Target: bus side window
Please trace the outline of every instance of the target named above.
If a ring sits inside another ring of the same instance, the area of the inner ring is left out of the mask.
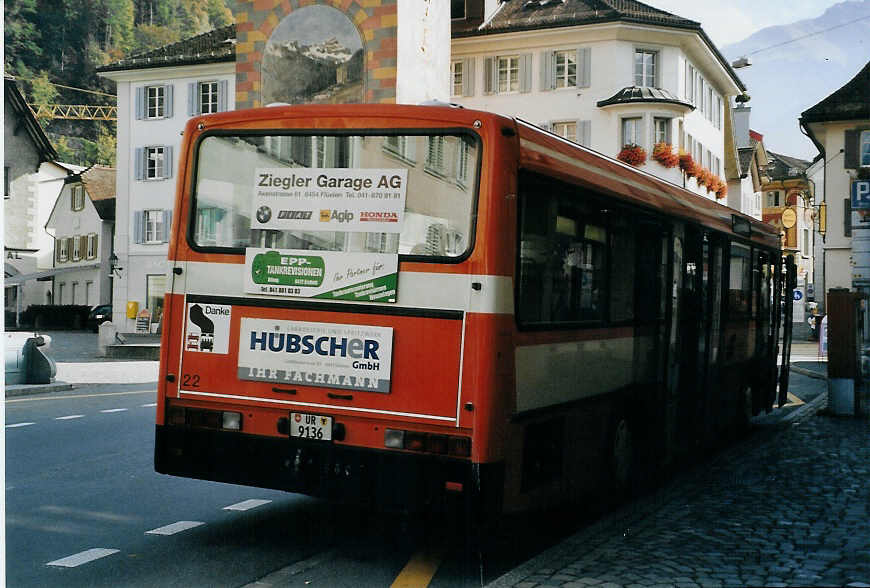
[[[611,222],[609,267],[610,289],[610,318],[612,322],[628,321],[634,319],[635,289],[635,257],[636,253],[635,248],[636,242],[635,235],[636,227],[628,215],[615,213]]]
[[[750,247],[732,241],[730,248],[728,299],[728,312],[731,319],[737,314],[744,314],[749,312],[751,308],[752,288],[751,272],[752,268],[751,251]]]

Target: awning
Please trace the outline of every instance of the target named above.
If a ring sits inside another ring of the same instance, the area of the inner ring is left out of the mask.
[[[51,278],[58,275],[75,271],[88,270],[101,267],[100,263],[84,265],[71,267],[55,268],[24,274],[15,275],[10,277],[5,277],[4,282],[6,286],[23,283],[32,280],[38,280],[46,278]]]

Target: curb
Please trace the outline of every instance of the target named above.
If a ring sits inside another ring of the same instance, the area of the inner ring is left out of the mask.
[[[789,371],[813,378],[827,380],[827,375],[822,373],[792,365],[789,367]]]
[[[11,397],[26,396],[74,389],[74,385],[66,382],[58,382],[47,384],[21,384],[5,386],[5,398]]]

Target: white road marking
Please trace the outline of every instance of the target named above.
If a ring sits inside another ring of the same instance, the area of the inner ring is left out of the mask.
[[[79,415],[71,415],[59,417],[56,417],[55,420],[68,420],[82,418],[86,415],[77,414]]]
[[[144,404],[140,406],[142,407],[156,407],[157,405],[157,403],[148,403],[150,404]]]
[[[271,500],[257,499],[250,499],[231,505],[227,506],[223,508],[224,510],[239,511],[244,511],[252,509],[272,502]]]
[[[4,426],[7,428],[16,428],[28,426],[36,424],[33,422],[21,422],[23,423],[8,424]]]
[[[113,413],[126,411],[129,409],[125,408],[117,408],[115,409],[107,409],[99,411],[102,413]]]
[[[193,528],[206,524],[204,522],[192,521],[178,521],[178,522],[145,532],[148,534],[162,535],[166,536],[171,535]]]
[[[119,549],[93,548],[70,556],[47,563],[46,565],[72,568],[119,552]]]

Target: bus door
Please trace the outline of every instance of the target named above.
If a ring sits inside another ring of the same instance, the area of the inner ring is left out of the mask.
[[[719,381],[722,340],[722,316],[724,277],[724,240],[714,235],[709,235],[709,242],[707,248],[708,280],[708,288],[707,299],[708,303],[707,322],[706,326],[709,343],[706,355],[706,375],[704,388],[706,400],[703,420],[706,426],[709,441],[714,439],[718,431],[729,424],[725,416],[724,411],[720,410],[720,400],[721,386]]]

